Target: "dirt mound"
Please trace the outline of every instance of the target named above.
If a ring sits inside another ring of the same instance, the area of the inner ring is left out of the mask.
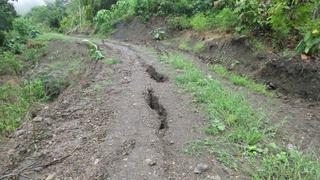
[[[319,92],[320,88],[320,62],[315,61],[311,62],[303,62],[297,59],[291,60],[274,60],[268,61],[260,72],[261,78],[271,81],[279,87],[284,92],[296,95],[313,100],[320,101],[320,96]]]
[[[145,42],[150,41],[153,39],[152,34],[151,36],[153,30],[155,30],[159,28],[165,27],[165,23],[164,19],[160,18],[151,18],[147,23],[143,23],[139,20],[140,19],[136,17],[132,19],[122,23],[117,24],[116,27],[116,31],[113,33],[112,38],[114,39],[131,42]]]

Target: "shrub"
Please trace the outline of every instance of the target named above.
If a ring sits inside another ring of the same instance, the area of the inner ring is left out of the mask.
[[[134,7],[134,9],[135,15],[139,17],[142,22],[146,22],[150,19],[152,14],[155,13],[158,7],[158,4],[156,0],[136,0]]]
[[[239,21],[237,29],[238,31],[249,30],[253,31],[260,30],[264,30],[268,28],[268,8],[267,4],[260,3],[259,1],[255,0],[241,0],[243,1],[239,1],[236,5],[235,12],[233,13],[237,14]]]
[[[10,52],[4,52],[2,56],[0,56],[1,57],[0,66],[0,75],[17,74],[19,74],[21,71],[23,66],[21,62],[15,58],[14,54]]]
[[[174,29],[178,29],[181,30],[191,28],[190,19],[185,15],[181,15],[183,16],[178,16],[176,17],[172,16],[168,18],[167,17],[167,22],[170,28]]]
[[[211,24],[210,23],[210,18],[203,13],[197,13],[197,14],[193,16],[190,23],[193,29],[200,31],[208,30],[209,29]]]
[[[4,32],[10,30],[12,27],[12,22],[16,16],[16,13],[14,8],[12,4],[7,0],[0,0],[0,46],[2,46],[5,40],[5,36]]]
[[[304,38],[298,45],[296,49],[298,53],[303,53],[301,52],[308,54],[315,54],[320,51],[320,34],[319,30],[316,29],[311,32],[307,32],[304,37]]]
[[[94,21],[96,25],[96,32],[99,32],[105,34],[112,32],[113,26],[114,24],[131,16],[132,14],[133,16],[133,6],[132,1],[127,1],[121,0],[116,3],[117,4],[112,5],[111,9],[109,10],[101,10],[99,11],[94,19]]]
[[[237,16],[230,8],[225,8],[222,10],[216,15],[215,20],[216,24],[221,30],[226,31],[232,30],[236,25],[238,21]]]
[[[27,113],[35,102],[40,102],[46,100],[44,88],[42,82],[38,80],[33,81],[24,81],[21,85],[17,84],[7,84],[0,86],[0,135],[4,135],[16,129],[23,121],[26,117]]]

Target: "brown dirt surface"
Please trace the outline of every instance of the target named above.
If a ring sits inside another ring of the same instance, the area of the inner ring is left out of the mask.
[[[202,179],[208,176],[225,179],[230,179],[232,175],[216,162],[214,158],[209,156],[197,157],[181,153],[182,148],[187,142],[204,138],[202,131],[206,124],[206,119],[198,113],[192,111],[191,98],[179,92],[167,77],[158,72],[158,67],[162,72],[167,70],[154,65],[155,57],[149,56],[125,45],[113,42],[99,43],[103,53],[118,60],[118,64],[110,66],[105,64],[101,61],[84,60],[85,68],[79,75],[79,82],[67,88],[56,101],[43,108],[32,121],[26,122],[9,138],[1,143],[0,150],[0,173],[3,177],[23,179],[43,179],[53,177],[59,179],[192,179]],[[209,164],[209,170],[199,175],[194,173],[194,168],[199,163]],[[78,48],[78,53],[87,55],[87,50],[76,44],[72,48],[64,49],[71,52],[74,48]],[[62,42],[51,45],[52,52],[59,47],[65,47]],[[162,82],[157,82],[156,79],[166,79]]]

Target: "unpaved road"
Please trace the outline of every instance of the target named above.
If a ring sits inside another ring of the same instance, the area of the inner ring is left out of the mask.
[[[53,49],[60,46],[65,52],[64,56],[71,54],[77,54],[84,57],[80,75],[72,79],[77,82],[65,90],[56,101],[47,105],[30,121],[26,122],[8,139],[2,142],[0,146],[0,176],[4,179],[103,179],[131,179],[135,180],[148,179],[247,179],[227,170],[211,156],[194,156],[182,153],[183,146],[188,142],[200,139],[204,139],[203,128],[207,127],[207,119],[195,110],[192,98],[179,90],[170,78],[175,72],[166,65],[157,62],[158,55],[148,48],[111,41],[97,42],[106,57],[113,57],[118,60],[118,64],[110,65],[90,60],[85,45],[77,43],[66,46],[61,42],[56,42],[51,45]],[[255,106],[258,110],[263,109],[267,111],[271,121],[276,122],[283,118],[288,118],[289,123],[284,126],[280,134],[287,134],[293,141],[286,139],[281,140],[284,146],[295,141],[301,141],[302,147],[314,146],[319,148],[319,112],[317,107],[297,106],[286,104],[277,99],[270,100],[262,96],[251,93],[228,82],[223,82],[226,86],[235,91],[247,94],[249,102]],[[208,170],[200,174],[194,174],[194,168],[199,162],[209,166]],[[199,67],[206,71],[205,65],[199,62]]]
[[[216,161],[213,157],[199,157],[186,155],[181,152],[183,146],[188,142],[204,138],[202,130],[206,125],[206,119],[201,115],[193,111],[191,98],[179,92],[169,78],[159,72],[167,71],[164,66],[156,65],[156,57],[118,43],[107,42],[99,45],[107,57],[114,57],[121,62],[111,66],[100,62],[86,61],[87,68],[82,74],[78,84],[68,88],[57,100],[41,110],[34,119],[24,124],[9,140],[2,143],[0,149],[0,174],[5,179],[9,178],[26,179],[129,179],[135,180],[146,179],[231,179],[230,175]],[[194,167],[200,163],[208,164],[209,168],[206,172],[199,174],[194,174]],[[80,52],[83,48],[78,44]]]

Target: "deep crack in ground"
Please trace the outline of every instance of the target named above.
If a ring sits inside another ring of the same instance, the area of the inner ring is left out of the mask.
[[[164,75],[159,73],[158,73],[154,67],[150,65],[148,65],[147,68],[146,72],[150,75],[151,78],[155,80],[155,81],[159,83],[162,82],[166,82],[168,79],[169,78]]]
[[[153,89],[149,88],[146,93],[146,100],[150,108],[156,111],[159,117],[160,123],[158,130],[164,130],[168,129],[167,116],[167,112],[165,108],[160,104],[158,96],[155,95]]]

